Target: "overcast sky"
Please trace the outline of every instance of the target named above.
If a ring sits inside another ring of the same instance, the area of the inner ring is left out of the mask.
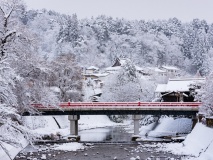
[[[76,13],[78,18],[82,18],[94,16],[95,17],[102,14],[110,16],[117,17],[121,18],[121,17],[132,20],[135,19],[153,20],[160,19],[166,19],[176,17],[184,22],[188,22],[195,18],[204,19],[208,21],[206,22],[213,23],[213,0],[25,0],[29,10],[30,9],[40,9],[44,8],[53,10],[57,11],[61,13],[71,14]]]

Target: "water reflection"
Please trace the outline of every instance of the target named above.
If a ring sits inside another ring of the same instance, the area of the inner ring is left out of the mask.
[[[96,129],[85,130],[80,132],[79,131],[80,138],[81,136],[81,141],[103,141],[109,139],[111,130],[111,128],[98,128]]]
[[[80,130],[79,134],[81,138],[81,141],[91,141],[98,142],[96,141],[118,142],[127,141],[131,141],[131,136],[132,134],[126,132],[123,127],[116,126],[116,127],[99,128],[87,130],[81,131]]]

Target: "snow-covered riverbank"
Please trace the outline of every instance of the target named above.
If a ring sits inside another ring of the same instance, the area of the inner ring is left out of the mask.
[[[70,121],[69,123],[68,116],[41,116],[39,117],[33,116],[31,117],[24,117],[25,125],[26,125],[36,133],[43,135],[48,134],[48,135],[52,133],[53,134],[59,133],[63,136],[65,136],[69,135],[70,130],[69,127]],[[103,127],[113,126],[118,125],[118,124],[111,121],[110,120],[107,116],[99,115],[95,115],[93,116],[80,116],[79,125],[79,131],[89,129]]]
[[[164,144],[160,143],[156,144],[160,149],[162,151],[166,151],[171,152],[178,155],[186,155],[190,156],[190,159],[201,160],[199,159],[206,160],[213,160],[213,155],[210,153],[213,153],[213,139],[212,137],[213,133],[213,129],[207,127],[200,123],[198,123],[190,134],[189,133],[184,142],[180,143],[176,143]],[[62,136],[65,136],[69,134],[69,122],[67,116],[55,116],[54,118],[51,116],[44,116],[42,117],[25,117],[24,121],[27,126],[32,129],[34,133],[43,134],[41,135],[50,134],[55,134],[59,131]],[[93,128],[113,126],[119,125],[109,120],[108,116],[81,116],[81,118],[79,121],[79,129],[80,131]],[[190,123],[186,119],[182,119],[185,123],[181,126],[180,120],[174,120],[170,118],[162,119],[155,130],[150,132],[151,135],[155,134],[160,133],[171,131],[175,133],[187,126],[190,127]],[[1,147],[0,150],[0,157],[3,157],[4,160],[10,160],[8,155],[12,158],[14,158],[16,154],[24,148],[28,143],[21,134],[14,135],[10,137],[19,138],[22,146],[14,146],[4,143],[4,147],[8,150],[7,154]],[[141,134],[145,133],[142,131],[147,131],[145,127],[141,127]],[[74,150],[78,149],[78,145],[73,143]],[[4,127],[1,127],[1,133],[6,133]],[[167,125],[171,123],[173,125]],[[175,128],[179,126],[179,129]],[[82,147],[80,144],[80,148]],[[57,125],[56,120],[58,123]],[[67,146],[64,147],[67,148]]]
[[[194,156],[190,158],[192,159],[201,160],[212,160],[213,158],[213,136],[213,128],[209,128],[204,125],[200,123],[197,123],[195,127],[192,131],[186,138],[184,142],[180,143],[175,143],[167,144],[165,145],[165,149],[166,151],[170,151],[175,154],[182,155],[187,155]]]
[[[69,124],[68,117],[66,116],[32,116],[30,117],[23,117],[23,120],[26,126],[28,126],[34,133],[42,135],[47,135],[59,133],[63,136],[65,136],[69,135]],[[2,126],[1,125],[0,130],[1,135],[5,134],[9,137],[11,137],[19,139],[20,145],[15,145],[15,146],[5,143],[1,143],[4,148],[0,147],[0,156],[2,160],[9,160],[14,158],[22,149],[28,145],[27,141],[21,133],[11,132],[7,131],[7,129]],[[109,120],[110,119],[106,116],[101,116],[97,115],[95,116],[81,116],[80,120],[79,121],[79,131],[93,128],[104,127],[119,125]],[[75,150],[79,148],[74,147]]]
[[[28,145],[28,141],[24,138],[24,135],[20,132],[18,132],[14,130],[8,130],[8,128],[4,125],[0,127],[0,135],[6,139],[6,138],[11,141],[9,142],[10,143],[2,142],[0,144],[0,160],[10,160],[14,158],[20,151]],[[16,141],[13,139],[17,139],[19,140],[19,144],[12,144],[11,142],[12,142]]]

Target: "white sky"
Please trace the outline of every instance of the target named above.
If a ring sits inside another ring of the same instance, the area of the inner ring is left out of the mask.
[[[190,21],[194,18],[205,19],[209,23],[213,22],[213,0],[23,0],[27,3],[28,9],[40,9],[44,8],[54,10],[61,13],[70,14],[77,13],[78,18],[82,18],[94,16],[95,17],[102,14],[109,16],[117,17],[122,18],[133,20],[134,19],[154,20],[161,19],[166,19],[176,17],[181,20],[185,22]]]

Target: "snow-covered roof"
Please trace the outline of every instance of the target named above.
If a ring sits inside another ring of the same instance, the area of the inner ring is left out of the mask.
[[[137,71],[141,71],[144,70],[144,69],[138,66],[135,66],[135,67]]]
[[[92,74],[82,74],[87,77],[93,77],[91,76],[96,77],[98,78],[98,76],[96,76],[96,75],[91,73]]]
[[[164,85],[160,84],[157,86],[156,91],[157,92],[184,92],[189,91],[190,87],[191,87],[190,85],[194,84],[205,83],[205,78],[187,78],[183,79],[169,79],[168,83]]]
[[[181,70],[177,68],[178,67],[172,66],[167,66],[163,65],[162,68],[169,70]]]
[[[156,69],[153,71],[158,72],[164,73],[167,72],[158,68],[154,68]]]
[[[120,58],[119,61],[122,67],[126,62],[128,60],[130,59],[125,58]]]
[[[167,71],[163,70],[162,70],[156,67],[149,67],[146,69],[148,69],[152,71],[164,73]]]
[[[105,76],[109,75],[109,73],[102,73],[98,74],[93,74],[94,76],[101,77],[107,77]]]
[[[94,66],[91,66],[86,69],[88,70],[98,70],[100,69]]]
[[[99,88],[95,88],[94,91],[94,95],[96,95],[102,93],[102,90]]]
[[[171,80],[173,81],[169,81],[166,87],[166,91],[168,92],[177,91],[184,91],[182,92],[186,91],[189,91],[189,88],[190,84],[194,83],[190,80],[185,80],[181,81]]]
[[[132,61],[130,59],[126,58],[117,58],[115,62],[112,66],[112,67],[123,66],[129,61]]]

